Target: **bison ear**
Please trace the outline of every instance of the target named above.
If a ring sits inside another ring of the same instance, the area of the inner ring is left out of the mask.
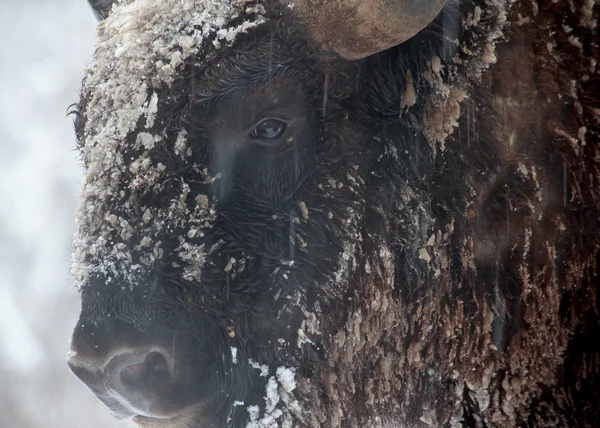
[[[343,57],[350,60],[359,59],[387,49],[408,40],[432,22],[442,9],[447,0],[294,0],[294,4],[307,21],[313,36]]]
[[[98,21],[101,21],[107,18],[110,11],[114,3],[117,3],[118,0],[88,0],[88,4],[89,3]]]

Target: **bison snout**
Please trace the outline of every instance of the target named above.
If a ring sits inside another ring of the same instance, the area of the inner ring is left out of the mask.
[[[73,352],[69,357],[68,364],[73,373],[92,390],[96,397],[106,405],[114,415],[120,418],[130,418],[138,415],[147,416],[162,416],[158,399],[168,393],[173,383],[171,357],[165,352],[160,350],[140,351],[124,350],[115,354],[107,363],[85,359]]]
[[[112,317],[108,317],[94,321],[81,319],[76,327],[71,342],[71,348],[68,358],[68,364],[72,372],[89,387],[96,397],[108,407],[114,415],[120,418],[131,418],[138,415],[163,417],[170,413],[171,409],[165,409],[164,405],[165,399],[177,386],[172,355],[164,348],[147,338],[130,324]]]

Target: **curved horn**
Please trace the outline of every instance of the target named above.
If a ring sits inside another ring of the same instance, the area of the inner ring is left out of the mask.
[[[348,60],[359,59],[384,50],[408,40],[434,20],[445,4],[447,0],[294,0],[294,4],[306,19],[308,23],[312,34],[317,40],[326,44],[333,50]]]
[[[106,19],[113,5],[113,4],[117,3],[117,0],[87,0],[92,9],[98,21],[102,21],[102,20]]]

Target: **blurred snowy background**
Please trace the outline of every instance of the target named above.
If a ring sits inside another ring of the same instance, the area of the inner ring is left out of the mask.
[[[80,173],[71,118],[66,116],[67,107],[77,99],[83,69],[93,53],[96,23],[93,13],[85,0],[0,0],[0,428],[107,428],[129,426],[114,421],[98,401],[68,370],[65,361],[69,338],[79,312],[79,299],[68,272],[74,212],[80,183]]]

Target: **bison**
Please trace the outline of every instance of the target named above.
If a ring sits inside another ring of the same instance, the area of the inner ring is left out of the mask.
[[[74,123],[85,172],[74,247],[73,273],[82,298],[81,315],[73,334],[68,366],[118,418],[131,419],[140,427],[175,428],[237,427],[594,426],[600,425],[600,256],[600,87],[598,5],[595,1],[433,0],[125,0],[115,4],[99,1],[99,43],[86,72]]]

